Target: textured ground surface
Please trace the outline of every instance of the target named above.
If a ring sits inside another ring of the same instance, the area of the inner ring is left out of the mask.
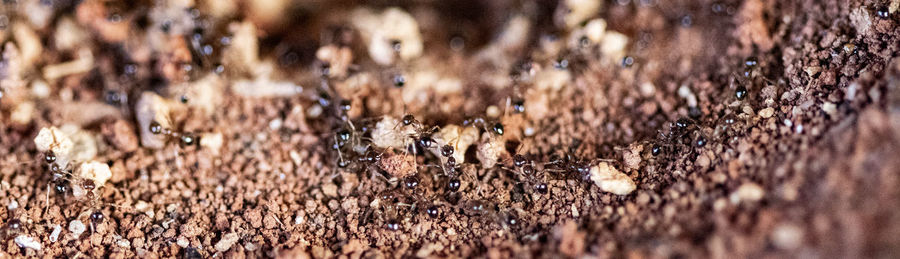
[[[403,40],[387,65],[377,61],[356,7],[380,11],[387,5],[357,6],[352,2],[273,3],[274,10],[238,0],[231,9],[207,3],[142,3],[130,6],[115,3],[23,0],[0,3],[0,40],[4,42],[0,74],[0,220],[0,256],[87,257],[336,256],[538,257],[595,255],[621,257],[757,257],[761,256],[894,257],[900,255],[900,63],[900,15],[897,1],[603,1],[602,6],[570,26],[565,23],[583,8],[554,1],[464,1],[454,4],[416,0],[398,4],[417,21],[424,47],[420,55],[402,57],[411,44]],[[424,127],[461,125],[466,118],[482,117],[504,124],[503,137],[478,128],[483,138],[464,154],[458,173],[447,173],[437,152],[406,155],[405,149],[373,148],[383,161],[413,161],[420,166],[380,168],[349,148],[371,146],[372,129],[383,114],[398,117],[412,113]],[[110,165],[112,177],[94,192],[80,196],[72,192],[86,181],[77,171],[54,178],[33,140],[42,127],[74,125],[94,143],[94,160]],[[169,125],[174,131],[201,135],[201,145],[181,145],[176,138],[156,149],[141,140],[145,128],[134,113],[143,92],[156,92],[183,110],[173,111]],[[563,166],[558,170],[549,162],[567,156],[594,164],[607,163],[628,176],[638,187],[624,196],[610,193]],[[92,56],[85,69],[57,77],[46,70],[53,65],[85,57]],[[489,169],[477,148],[495,139],[502,147],[498,165]],[[598,17],[606,21],[606,38],[578,37],[587,21]],[[525,175],[512,162],[512,154],[523,154],[539,170]],[[331,147],[350,122],[353,143],[339,152]],[[323,45],[350,52],[350,59],[316,57]],[[621,52],[603,50],[615,31],[628,38]],[[58,30],[77,31],[86,35],[68,45]],[[506,100],[524,100],[524,113],[511,112]],[[244,27],[253,30],[250,46],[238,36]],[[453,176],[462,181],[458,192],[445,187]],[[352,105],[344,120],[338,107],[343,99]],[[414,175],[419,186],[407,188],[408,179],[396,175]],[[75,220],[86,225],[79,236],[72,233]],[[240,85],[264,81],[248,92]],[[548,193],[536,192],[535,185],[547,184]],[[342,158],[352,162],[344,170],[337,167]],[[220,133],[221,146],[208,142]]]

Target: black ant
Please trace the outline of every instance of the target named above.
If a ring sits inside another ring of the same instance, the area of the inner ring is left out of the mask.
[[[512,100],[513,110],[516,113],[524,113],[525,111],[525,103],[524,99],[520,98],[516,98]]]
[[[491,206],[486,201],[482,200],[468,200],[461,205],[463,211],[466,215],[473,216],[482,216],[487,214],[491,212]]]
[[[773,82],[761,75],[762,71],[762,67],[759,61],[756,57],[747,57],[742,63],[742,71],[739,76],[735,73],[732,73],[731,85],[735,90],[734,95],[737,100],[741,101],[745,99],[749,96],[749,89],[755,85],[761,80],[772,85]]]
[[[398,88],[402,88],[406,83],[406,81],[405,77],[401,74],[395,74],[392,79],[394,86]]]
[[[439,207],[440,206],[434,205],[433,205],[429,207],[425,210],[426,214],[432,218],[438,218],[440,214]]]
[[[504,134],[504,128],[503,124],[499,122],[495,122],[492,124],[488,123],[484,118],[480,117],[474,117],[476,118],[467,119],[463,121],[463,126],[469,126],[480,127],[487,132],[491,132],[496,135],[501,136]]]
[[[590,169],[592,162],[580,160],[569,154],[565,154],[564,156],[553,155],[547,163],[544,163],[544,170],[550,172],[561,173],[564,178],[568,179],[572,178],[584,180],[589,180],[590,173]]]
[[[395,219],[389,219],[386,223],[385,225],[386,229],[393,231],[397,231],[400,229],[400,225],[398,221]]]
[[[183,133],[175,131],[170,128],[163,128],[159,122],[154,121],[149,124],[149,129],[152,134],[158,135],[162,134],[171,139],[178,139],[183,146],[188,146],[193,145],[199,143],[198,137],[194,134],[189,132]]]
[[[412,115],[406,114],[408,115],[403,116],[400,123],[404,126],[411,126],[415,129],[415,133],[409,137],[413,139],[415,147],[420,148],[424,150],[429,150],[435,145],[435,141],[431,136],[440,129],[438,126],[427,128]]]
[[[425,213],[434,218],[438,216],[438,205],[431,202],[423,196],[419,186],[420,182],[417,176],[413,175],[402,178],[401,182],[398,186],[385,190],[377,194],[377,202],[375,203],[376,209],[380,209],[382,217],[387,218],[386,227],[390,230],[398,230],[397,218],[405,212],[414,212],[418,210],[417,208],[426,207]]]
[[[56,162],[57,158],[56,154],[51,151],[44,154],[44,161],[48,168],[48,170],[53,176],[51,180],[48,184],[48,190],[49,188],[49,184],[53,184],[56,192],[60,194],[66,194],[69,190],[69,178],[75,177],[70,170],[71,165],[66,165],[67,168],[63,168]]]
[[[23,225],[21,221],[17,218],[12,218],[7,222],[6,227],[6,231],[5,236],[8,237],[13,236],[13,235],[22,231]]]
[[[547,185],[543,179],[543,175],[538,175],[538,171],[535,168],[535,162],[520,154],[515,154],[512,158],[512,168],[503,168],[515,172],[520,179],[524,179],[524,183],[531,187],[536,192],[540,194],[547,194]]]
[[[687,146],[691,151],[690,147],[702,148],[708,143],[709,139],[701,130],[696,121],[686,118],[681,118],[672,123],[667,133],[659,132],[659,141],[651,146],[651,153],[653,156],[657,156],[663,153],[671,153],[672,156],[680,150],[679,144]]]
[[[460,204],[461,209],[464,214],[470,217],[485,217],[492,218],[499,221],[499,224],[504,227],[515,227],[519,222],[517,214],[512,210],[505,210],[496,205],[491,202],[483,200],[476,199],[466,201]]]
[[[443,182],[445,190],[450,193],[454,193],[458,191],[461,187],[462,183],[461,178],[463,176],[461,170],[462,172],[461,164],[455,160],[457,159],[452,155],[456,152],[452,145],[444,145],[439,148],[441,157],[444,159],[443,163],[440,167],[442,170],[446,180]]]

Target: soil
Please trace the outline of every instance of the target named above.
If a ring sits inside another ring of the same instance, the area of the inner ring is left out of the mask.
[[[173,8],[179,2],[122,4],[93,1],[19,1],[0,3],[0,41],[4,42],[0,79],[0,213],[0,257],[60,257],[436,257],[808,257],[891,258],[900,255],[900,67],[900,18],[896,1],[771,1],[603,1],[601,7],[570,28],[565,17],[581,12],[575,1],[463,1],[459,2],[405,1],[394,3],[418,22],[424,48],[419,56],[404,58],[408,41],[393,46],[390,65],[381,64],[354,20],[364,16],[351,10],[384,10],[388,2],[314,1],[307,3],[270,2],[274,8],[252,2],[220,1],[236,5],[224,12],[205,0]],[[73,191],[88,182],[72,164],[54,176],[34,141],[41,128],[74,124],[96,142],[94,160],[108,164],[113,174],[109,181],[82,196]],[[136,103],[148,91],[187,108],[171,112],[170,135],[194,133],[196,143],[184,143],[183,138],[152,135],[166,141],[161,148],[147,147]],[[469,148],[459,148],[459,167],[448,167],[440,151],[417,144],[434,125],[444,128],[475,118],[479,136]],[[637,187],[623,195],[605,192],[581,168],[602,162],[625,174]],[[401,134],[399,148],[377,145],[376,123],[387,115],[397,119],[414,114],[412,137]],[[78,49],[92,52],[90,67],[55,78],[46,68],[81,57]],[[260,55],[233,59],[228,49],[249,50],[236,34],[240,25],[250,25]],[[606,21],[606,36],[599,42],[570,36],[597,17]],[[88,36],[67,49],[57,30],[68,20]],[[601,50],[613,31],[629,39],[623,54]],[[349,51],[326,61],[315,53],[325,45]],[[225,87],[204,93],[204,75],[219,78]],[[529,174],[514,162],[514,154],[521,154],[536,171]],[[303,86],[300,92],[270,90],[285,82]],[[523,32],[510,28],[517,16],[530,25]],[[264,82],[247,93],[239,90],[245,82]],[[87,226],[79,236],[72,232],[77,221]],[[39,249],[25,244],[26,236],[39,243]],[[254,70],[267,65],[274,67],[268,74]],[[503,124],[503,134],[497,134],[493,122]],[[349,140],[334,148],[345,131]],[[522,113],[510,109],[523,100]],[[508,38],[522,46],[497,43]],[[40,44],[36,57],[28,51]]]

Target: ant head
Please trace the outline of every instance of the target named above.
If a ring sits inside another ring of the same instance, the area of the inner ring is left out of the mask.
[[[317,100],[318,104],[323,107],[327,107],[331,105],[331,99],[330,95],[329,95],[323,91],[319,93],[319,96]]]
[[[546,183],[540,182],[542,183],[537,183],[534,187],[535,191],[536,191],[541,194],[546,194],[548,190],[548,187]]]
[[[154,121],[149,124],[149,131],[153,134],[157,135],[162,133],[163,129],[160,123],[155,121]]]
[[[373,151],[369,150],[367,152],[366,150],[365,156],[362,158],[364,162],[371,164],[373,164],[379,161],[380,161],[381,157],[382,156]]]
[[[55,181],[54,187],[55,191],[59,194],[65,194],[68,190],[68,183],[64,180],[60,179],[60,180]]]
[[[413,115],[407,114],[408,115],[404,115],[401,120],[404,126],[408,126],[416,122],[415,118]]]
[[[441,155],[445,157],[450,157],[454,152],[454,150],[452,146],[448,145],[445,145],[441,147]]]
[[[689,126],[693,125],[693,121],[687,118],[679,118],[674,124],[675,127],[678,131],[682,131],[686,130]]]
[[[439,215],[439,209],[437,205],[435,205],[428,207],[426,210],[426,214],[433,218],[437,218]]]
[[[344,143],[350,140],[351,136],[351,132],[349,130],[343,129],[337,133],[337,137],[339,142],[342,147]]]
[[[514,226],[518,225],[519,221],[517,216],[514,212],[510,212],[509,214],[508,212],[505,218],[505,223],[510,226]]]
[[[576,162],[575,164],[576,172],[583,177],[585,177],[589,176],[591,164],[587,162]]]
[[[102,222],[105,216],[104,216],[102,212],[98,211],[96,211],[90,215],[91,220],[94,224],[98,224]]]
[[[406,81],[403,75],[401,74],[397,74],[393,76],[393,82],[394,86],[398,88],[402,88],[405,85]]]
[[[419,146],[425,149],[427,149],[431,148],[434,143],[434,141],[430,136],[426,135],[421,137],[416,141]]]
[[[344,113],[349,112],[351,109],[351,102],[348,100],[341,100],[340,104],[339,105],[340,110]]]
[[[393,203],[397,197],[396,196],[394,191],[390,190],[382,192],[379,196],[379,200],[380,199],[385,202]]]
[[[553,62],[553,67],[558,70],[564,70],[568,69],[569,65],[569,61],[566,59],[562,57],[560,57],[560,58]]]
[[[527,162],[526,158],[520,154],[517,154],[513,156],[513,162],[515,167],[520,167],[524,166]]]
[[[524,99],[518,98],[513,101],[513,109],[515,113],[523,113],[525,112]]]
[[[182,144],[186,146],[192,145],[198,142],[197,139],[197,137],[192,133],[186,133],[181,136],[181,138]]]
[[[398,221],[395,219],[391,219],[389,220],[388,220],[385,226],[386,228],[387,229],[391,231],[397,231],[400,229],[400,225]]]
[[[49,163],[53,163],[55,162],[57,158],[55,154],[51,151],[49,151],[45,154],[44,158],[45,162],[49,164]]]
[[[464,203],[463,210],[466,214],[473,215],[481,215],[485,213],[487,208],[487,207],[484,201],[478,200],[471,200],[469,201]]]
[[[418,186],[419,182],[418,178],[415,176],[409,176],[404,179],[404,186],[408,189],[414,189]]]
[[[478,125],[484,125],[485,122],[483,118],[479,117],[475,117],[477,118],[472,118],[466,119],[462,122],[463,126]]]
[[[93,190],[96,186],[96,185],[94,181],[86,178],[82,184],[83,189],[88,190]]]
[[[504,131],[504,128],[502,124],[498,122],[494,124],[492,129],[495,134],[499,135],[503,135]]]
[[[447,184],[447,190],[454,192],[458,191],[461,185],[461,183],[459,179],[455,177],[449,180]]]
[[[755,57],[748,57],[744,62],[744,67],[750,69],[750,68],[754,68],[758,66],[758,59]]]
[[[735,97],[739,100],[743,100],[748,94],[748,90],[743,81],[739,80],[735,80],[732,82],[737,82],[737,85],[735,89]],[[749,77],[749,75],[747,71],[745,71],[745,77]]]
[[[703,147],[707,144],[708,140],[707,139],[703,134],[699,134],[695,140],[694,143],[696,147]]]

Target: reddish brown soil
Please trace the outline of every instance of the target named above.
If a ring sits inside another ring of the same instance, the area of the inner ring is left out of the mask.
[[[134,146],[139,132],[126,104],[121,119],[110,118],[84,128],[101,136],[102,145],[115,146],[97,157],[112,167],[115,175],[96,198],[80,199],[56,191],[33,141],[39,129],[65,121],[57,92],[68,87],[80,99],[103,99],[103,69],[53,85],[51,98],[38,102],[33,122],[23,126],[10,123],[10,107],[2,106],[0,129],[0,255],[52,257],[241,257],[245,256],[380,257],[578,257],[586,255],[621,257],[897,257],[900,253],[900,61],[900,13],[881,19],[875,13],[889,1],[790,1],[754,0],[746,1],[607,1],[601,15],[611,28],[635,40],[628,50],[636,63],[629,68],[597,65],[599,58],[573,50],[569,59],[574,79],[557,94],[546,118],[533,122],[538,132],[520,152],[539,162],[548,162],[554,154],[569,154],[582,159],[605,158],[636,181],[638,190],[623,196],[601,192],[598,187],[582,180],[548,176],[549,194],[540,194],[520,186],[521,178],[504,170],[466,165],[460,192],[447,192],[436,170],[422,170],[416,191],[398,190],[400,199],[421,206],[371,207],[372,201],[393,187],[368,170],[336,169],[336,153],[330,148],[335,116],[307,118],[291,109],[313,105],[309,98],[245,98],[226,92],[223,105],[209,118],[188,115],[179,127],[186,132],[222,132],[225,141],[219,156],[201,148],[173,143],[158,151]],[[466,101],[445,100],[470,115],[503,101],[510,93],[466,85]],[[737,100],[732,79],[740,74],[748,57],[756,57],[759,63],[745,99]],[[468,19],[472,45],[484,44],[499,29],[498,20]],[[462,122],[461,114],[420,107],[414,111],[428,125]],[[304,41],[288,33],[274,33],[261,41],[262,52],[279,56],[278,41]],[[97,60],[117,60],[115,46],[94,38]],[[28,234],[43,245],[40,251],[19,247],[13,238]],[[867,13],[872,24],[862,33],[851,16],[856,9]],[[698,102],[695,112],[677,92],[683,84],[692,90]],[[486,17],[504,17],[507,5],[479,6]],[[69,222],[78,219],[90,226],[77,239],[68,232]],[[761,186],[761,199],[745,198],[739,188]],[[239,238],[226,252],[216,250],[217,242],[235,235]],[[439,19],[451,19],[467,7],[450,6]],[[135,99],[147,81],[122,88]],[[657,89],[650,94],[641,94],[638,82],[652,82]],[[48,239],[56,224],[64,229],[55,243]],[[429,217],[425,205],[438,204],[438,217]],[[312,68],[310,64],[282,67],[286,72]],[[91,224],[89,213],[100,211],[105,219]],[[41,65],[63,58],[51,50]],[[538,11],[532,19],[547,22],[549,14]],[[681,118],[691,122],[684,130],[673,125]],[[11,218],[23,222],[18,230],[9,228]],[[426,38],[443,39],[440,32],[426,32]],[[434,163],[434,156],[422,155],[418,162]],[[270,121],[283,120],[281,128],[270,129]],[[486,205],[483,213],[470,210],[477,204]],[[366,116],[375,117],[382,112],[367,111]],[[391,98],[382,92],[370,98]],[[534,28],[550,34],[553,28]],[[398,118],[404,110],[390,110]],[[7,209],[14,200],[19,208]],[[662,151],[651,155],[654,145]],[[51,36],[38,32],[44,41]]]

